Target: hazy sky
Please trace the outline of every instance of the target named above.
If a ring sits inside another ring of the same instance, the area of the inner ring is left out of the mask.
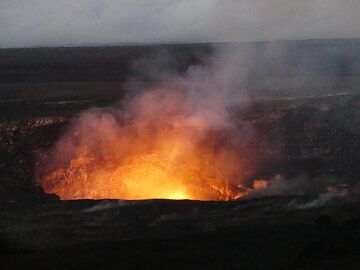
[[[106,0],[0,0],[0,47],[11,47],[57,45],[75,45],[95,43],[140,42],[175,42],[242,41],[290,39],[329,38],[360,38],[360,0]]]

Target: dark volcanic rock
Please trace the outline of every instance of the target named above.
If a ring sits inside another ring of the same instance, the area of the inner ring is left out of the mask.
[[[138,268],[205,269],[306,269],[314,265],[319,269],[337,269],[340,260],[344,270],[359,265],[359,231],[346,232],[337,226],[356,214],[359,204],[346,202],[347,208],[344,212],[343,205],[333,205],[320,210],[288,210],[287,206],[294,197],[275,197],[245,201],[223,202],[174,201],[160,200],[138,201],[71,201],[30,204],[17,203],[1,205],[2,220],[0,222],[0,259],[5,269],[22,269],[30,264],[32,268],[51,269],[120,269]],[[324,210],[334,216],[334,224],[321,228],[312,221]]]
[[[326,215],[322,215],[318,217],[315,221],[315,223],[320,224],[331,224],[332,222],[332,220],[330,216]]]

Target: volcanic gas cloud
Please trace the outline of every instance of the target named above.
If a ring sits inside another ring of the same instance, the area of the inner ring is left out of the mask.
[[[244,141],[239,130],[239,124],[234,124],[228,110],[246,99],[245,87],[241,87],[241,73],[243,59],[226,50],[214,58],[212,64],[207,66],[190,66],[185,75],[169,75],[159,86],[148,88],[144,87],[136,94],[124,99],[121,106],[111,109],[86,111],[70,125],[67,131],[39,163],[37,172],[39,181],[46,193],[55,193],[63,199],[101,199],[105,198],[124,199],[149,199],[154,198],[175,199],[228,200],[237,198],[243,194],[238,188],[243,175],[241,146]]]
[[[215,200],[227,200],[236,198],[241,195],[234,182],[238,181],[241,169],[236,146],[231,138],[232,126],[225,119],[216,103],[206,102],[206,106],[199,104],[199,99],[193,99],[187,91],[176,88],[161,87],[145,91],[128,101],[121,111],[88,111],[72,123],[65,135],[60,139],[39,166],[39,180],[46,193],[56,193],[63,199],[100,199],[104,198],[127,199],[146,199],[153,198]]]

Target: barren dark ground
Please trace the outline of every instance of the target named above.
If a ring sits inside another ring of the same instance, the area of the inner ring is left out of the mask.
[[[46,195],[35,182],[35,164],[42,152],[50,148],[63,133],[69,121],[85,109],[112,105],[123,96],[124,82],[129,79],[147,84],[154,83],[153,78],[140,74],[133,76],[134,63],[140,58],[151,58],[156,52],[166,50],[178,60],[166,64],[178,72],[184,72],[190,64],[199,64],[212,50],[208,44],[113,48],[51,48],[0,50],[0,256],[2,269],[128,269],[135,268],[202,269],[360,269],[360,230],[358,190],[347,197],[312,194],[301,196],[275,196],[228,202],[171,201],[167,200],[132,201],[60,201],[56,196]],[[278,63],[291,61],[310,48],[319,63],[309,71],[305,64],[286,71],[279,69],[280,65],[272,66],[273,58],[259,57],[259,64],[249,82],[249,88],[260,98],[240,108],[234,108],[233,116],[236,124],[252,123],[258,136],[249,142],[251,153],[244,152],[245,179],[266,178],[281,174],[289,178],[304,177],[310,182],[319,177],[334,177],[341,180],[355,191],[359,189],[360,165],[360,42],[355,40],[345,41],[311,41],[288,44],[288,53]],[[292,89],[287,82],[297,76],[308,81],[307,88],[299,94],[296,83]],[[265,80],[270,83],[276,81],[276,95],[267,96]],[[313,207],[304,207],[310,202],[319,202],[326,201]],[[329,89],[325,81],[336,80]],[[259,42],[258,51],[265,45]]]
[[[295,197],[267,198],[249,201],[227,202],[164,201],[140,201],[132,202],[110,201],[81,201],[65,202],[51,201],[31,204],[15,202],[2,205],[2,228],[0,256],[4,269],[19,269],[31,267],[42,269],[80,269],[156,268],[163,267],[174,269],[265,269],[358,269],[359,233],[358,202],[350,200],[334,200],[325,207],[303,210],[291,207],[295,201],[299,203],[312,200],[311,198]]]

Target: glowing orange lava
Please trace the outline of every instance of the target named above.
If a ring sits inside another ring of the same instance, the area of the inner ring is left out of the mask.
[[[229,147],[222,144],[216,136],[212,136],[211,126],[208,125],[209,117],[205,118],[203,112],[194,111],[182,93],[157,90],[139,96],[122,112],[120,121],[114,113],[96,112],[90,112],[86,113],[76,121],[43,162],[40,169],[40,182],[46,193],[56,193],[62,200],[75,199],[101,199],[105,198],[120,199],[151,199],[155,198],[172,199],[220,200],[228,200],[237,198],[241,194],[229,181],[239,174],[239,163],[235,152]]]

